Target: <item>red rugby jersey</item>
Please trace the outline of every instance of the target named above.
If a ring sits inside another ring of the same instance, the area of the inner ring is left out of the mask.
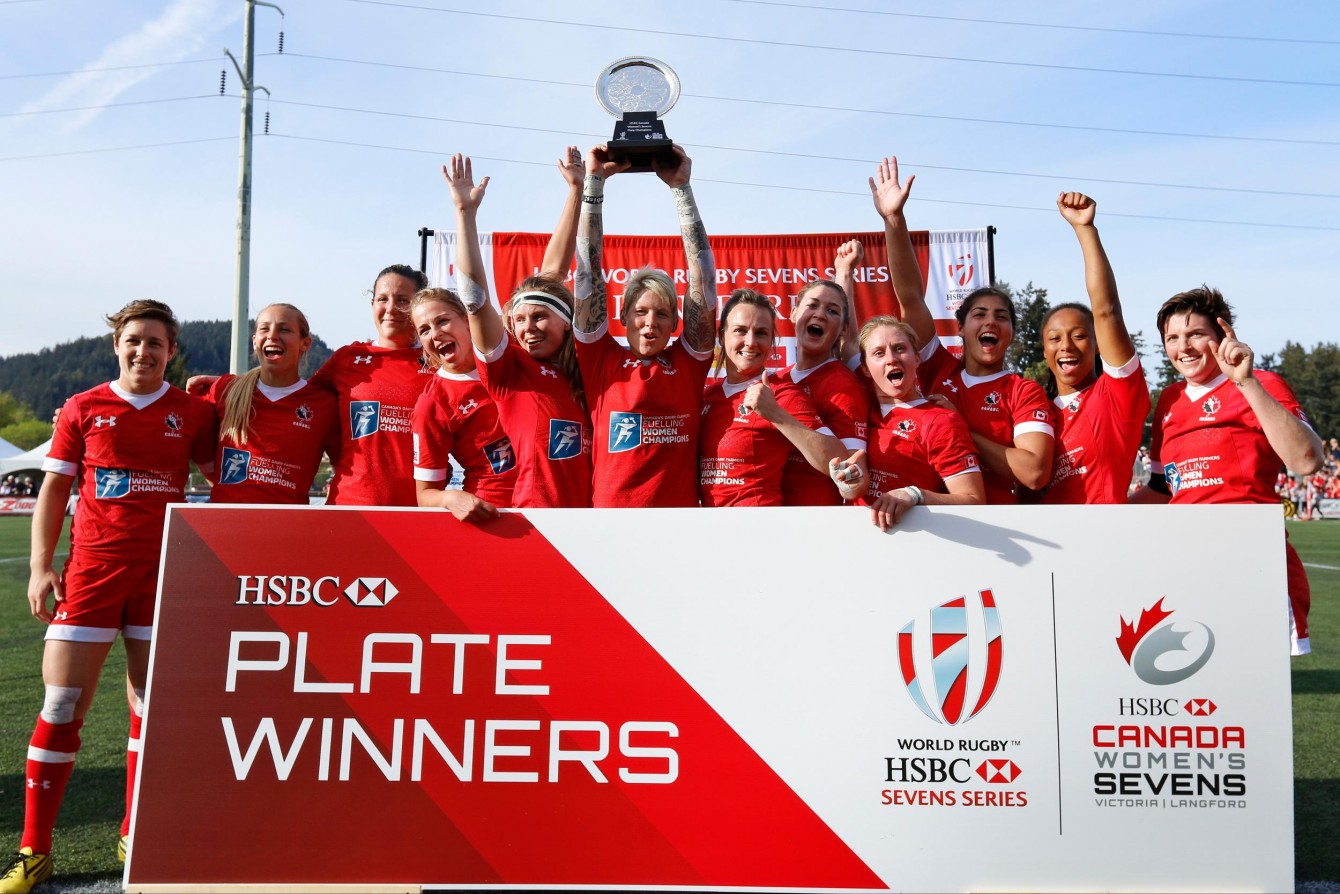
[[[866,426],[870,411],[869,390],[852,371],[835,358],[814,367],[799,372],[793,365],[768,381],[796,385],[809,397],[824,425],[851,451],[867,447]],[[797,450],[793,450],[788,459],[783,475],[783,505],[840,505],[843,501],[837,488],[827,474],[812,467]]]
[[[1045,504],[1103,504],[1126,503],[1135,459],[1150,406],[1150,397],[1138,355],[1119,368],[1106,368],[1092,385],[1080,392],[1055,398],[1057,439],[1051,480],[1042,498]]]
[[[414,479],[429,482],[446,482],[452,473],[450,461],[453,456],[464,472],[463,489],[499,508],[511,508],[516,475],[516,456],[511,442],[499,422],[497,407],[482,384],[477,370],[462,374],[440,370],[420,396],[413,411]]]
[[[700,436],[700,498],[703,506],[782,506],[782,478],[792,444],[775,426],[760,415],[741,406],[745,393],[754,380],[736,385],[726,383],[724,378],[711,381],[706,388]],[[773,388],[776,401],[803,425],[826,434],[832,433],[822,424],[811,400],[794,384]]]
[[[870,488],[860,504],[871,505],[877,496],[900,487],[915,486],[927,491],[947,494],[946,480],[960,475],[981,470],[976,450],[966,423],[957,412],[937,406],[922,398],[906,403],[876,404],[872,409],[867,431],[869,444]]]
[[[416,489],[413,479],[412,409],[434,371],[424,362],[419,348],[388,348],[357,342],[338,349],[312,378],[311,384],[334,392],[338,399],[341,434],[339,456],[335,461],[327,503],[331,505],[417,506]]]
[[[681,507],[698,505],[698,446],[703,390],[713,355],[697,355],[679,338],[652,360],[640,360],[613,338],[605,327],[595,334],[577,334],[576,351],[593,423],[593,505],[597,507]]]
[[[1183,380],[1164,389],[1155,412],[1151,452],[1154,471],[1164,473],[1174,503],[1277,503],[1274,482],[1283,462],[1269,444],[1257,418],[1236,386],[1222,375],[1206,386],[1191,386]],[[1307,424],[1306,416],[1290,387],[1280,376],[1258,369],[1253,373],[1264,388],[1286,409]]]
[[[221,435],[214,461],[218,480],[211,489],[210,501],[214,503],[251,503],[307,505],[310,490],[324,452],[335,447],[339,440],[338,401],[330,391],[314,387],[303,380],[293,386],[273,389],[259,384],[252,399],[252,411],[246,443],[240,444]],[[227,392],[238,379],[232,375],[224,375],[213,384],[206,398],[214,407],[218,424],[222,425]]]
[[[924,350],[918,372],[918,381],[922,395],[942,394],[958,408],[970,431],[1005,446],[1014,446],[1017,436],[1037,431],[1054,438],[1051,405],[1039,383],[1005,370],[982,378],[966,374],[961,360],[955,357],[936,339]],[[1009,477],[982,467],[987,504],[1013,504],[1018,502],[1016,481]]]
[[[591,506],[591,433],[588,415],[572,395],[569,380],[555,364],[534,360],[508,336],[487,356],[476,351],[481,381],[497,405],[499,418],[516,452],[517,474],[512,505],[519,508],[578,508]]]
[[[79,478],[77,504],[71,538],[71,553],[100,561],[155,561],[161,550],[166,504],[184,501],[191,460],[204,467],[213,461],[216,433],[213,409],[208,403],[165,383],[155,395],[131,395],[109,382],[67,399],[59,416],[48,455],[43,461],[42,470]]]

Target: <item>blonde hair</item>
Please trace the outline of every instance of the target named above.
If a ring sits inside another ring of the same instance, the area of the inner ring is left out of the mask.
[[[679,314],[678,300],[673,281],[669,275],[663,271],[649,267],[642,267],[633,273],[628,280],[623,294],[620,312],[620,319],[625,326],[638,297],[644,292],[649,292],[660,301],[671,312],[672,326],[678,326]]]
[[[464,319],[469,319],[468,313],[462,301],[457,293],[451,289],[440,287],[428,287],[420,289],[413,297],[410,306],[411,316],[416,308],[432,302],[439,302],[445,304],[454,312],[458,314]],[[423,362],[429,366],[440,366],[440,362],[430,357],[426,347],[421,347]]]
[[[237,377],[228,387],[223,396],[223,415],[220,425],[219,439],[230,439],[239,446],[247,442],[247,431],[254,413],[253,401],[262,370],[256,367]],[[297,315],[301,337],[306,338],[310,335],[309,323],[302,311],[293,305],[285,303],[273,303],[261,309],[257,316],[272,308],[283,308]]]
[[[878,315],[866,321],[861,328],[858,335],[858,341],[860,352],[860,360],[863,366],[866,361],[866,345],[868,340],[877,329],[885,327],[894,329],[906,335],[916,351],[920,351],[920,345],[914,328],[906,322],[896,317],[889,315]]]
[[[514,299],[526,292],[542,292],[564,303],[569,308],[570,314],[575,305],[575,300],[569,290],[558,280],[550,276],[536,275],[525,279],[517,286],[503,311],[507,331],[514,334],[512,322],[512,308]],[[573,332],[570,325],[554,361],[568,380],[572,395],[583,411],[587,411],[583,383],[575,352]]]

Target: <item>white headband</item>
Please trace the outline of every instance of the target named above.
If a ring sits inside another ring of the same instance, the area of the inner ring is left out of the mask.
[[[513,307],[518,307],[525,304],[531,304],[545,307],[556,313],[570,326],[573,320],[573,311],[565,302],[547,293],[539,291],[527,291],[513,297],[512,302]]]

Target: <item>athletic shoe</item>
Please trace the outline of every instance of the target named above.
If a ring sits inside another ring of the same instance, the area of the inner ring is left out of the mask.
[[[123,863],[126,861],[128,846],[128,835],[121,835],[118,841],[117,852],[118,860]]]
[[[50,856],[42,854],[33,854],[31,847],[24,847],[12,857],[0,878],[0,894],[27,894],[37,885],[51,877],[53,868]]]

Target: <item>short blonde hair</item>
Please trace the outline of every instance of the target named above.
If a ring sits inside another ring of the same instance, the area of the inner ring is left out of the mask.
[[[678,301],[673,281],[669,275],[663,271],[649,267],[642,267],[630,276],[623,294],[620,312],[620,319],[626,326],[631,310],[643,292],[649,292],[654,296],[670,311],[673,325],[678,325],[679,315]]]

